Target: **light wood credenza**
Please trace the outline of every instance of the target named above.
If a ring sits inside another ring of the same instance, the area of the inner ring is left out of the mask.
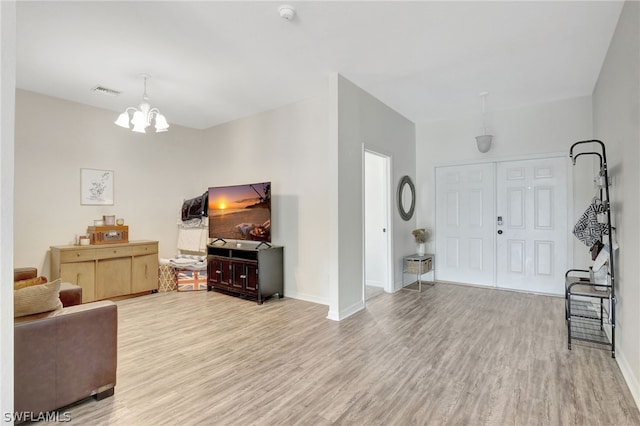
[[[132,241],[127,243],[100,245],[79,246],[75,245],[51,247],[51,281],[61,277],[63,282],[69,282],[82,287],[83,297],[83,303],[150,291],[158,291],[158,241]]]

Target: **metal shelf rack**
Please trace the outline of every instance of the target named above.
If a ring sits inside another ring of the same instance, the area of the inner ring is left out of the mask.
[[[579,340],[609,347],[611,351],[611,356],[615,359],[615,327],[616,321],[615,308],[616,304],[613,229],[611,225],[611,207],[609,191],[609,180],[605,146],[603,142],[598,140],[587,140],[574,143],[570,149],[570,156],[575,166],[578,156],[598,156],[600,167],[598,179],[601,183],[599,190],[599,198],[603,206],[606,217],[606,229],[602,238],[608,237],[609,251],[607,283],[596,283],[590,270],[586,269],[569,269],[565,275],[565,318],[567,325],[568,350],[571,350],[572,340]],[[574,149],[583,144],[596,144],[600,151],[587,151],[574,153]]]

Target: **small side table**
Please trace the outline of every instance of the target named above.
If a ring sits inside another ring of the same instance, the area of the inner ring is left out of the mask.
[[[422,283],[421,276],[433,269],[434,258],[434,254],[423,254],[425,255],[412,254],[403,258],[403,273],[409,273],[416,274],[416,281],[418,284],[418,292],[422,292]],[[414,291],[412,289],[405,287],[403,288]]]

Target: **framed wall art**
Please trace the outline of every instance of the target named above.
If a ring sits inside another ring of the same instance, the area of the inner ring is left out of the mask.
[[[80,169],[81,193],[81,205],[114,205],[114,172],[110,170],[84,169]]]

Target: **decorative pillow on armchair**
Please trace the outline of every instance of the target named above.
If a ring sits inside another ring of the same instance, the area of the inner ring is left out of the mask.
[[[29,286],[14,291],[14,318],[61,309],[63,307],[59,297],[59,292],[61,283],[60,279],[48,283]]]
[[[43,276],[33,278],[16,281],[14,283],[14,290],[22,289],[23,288],[41,284],[47,283],[47,278]]]

